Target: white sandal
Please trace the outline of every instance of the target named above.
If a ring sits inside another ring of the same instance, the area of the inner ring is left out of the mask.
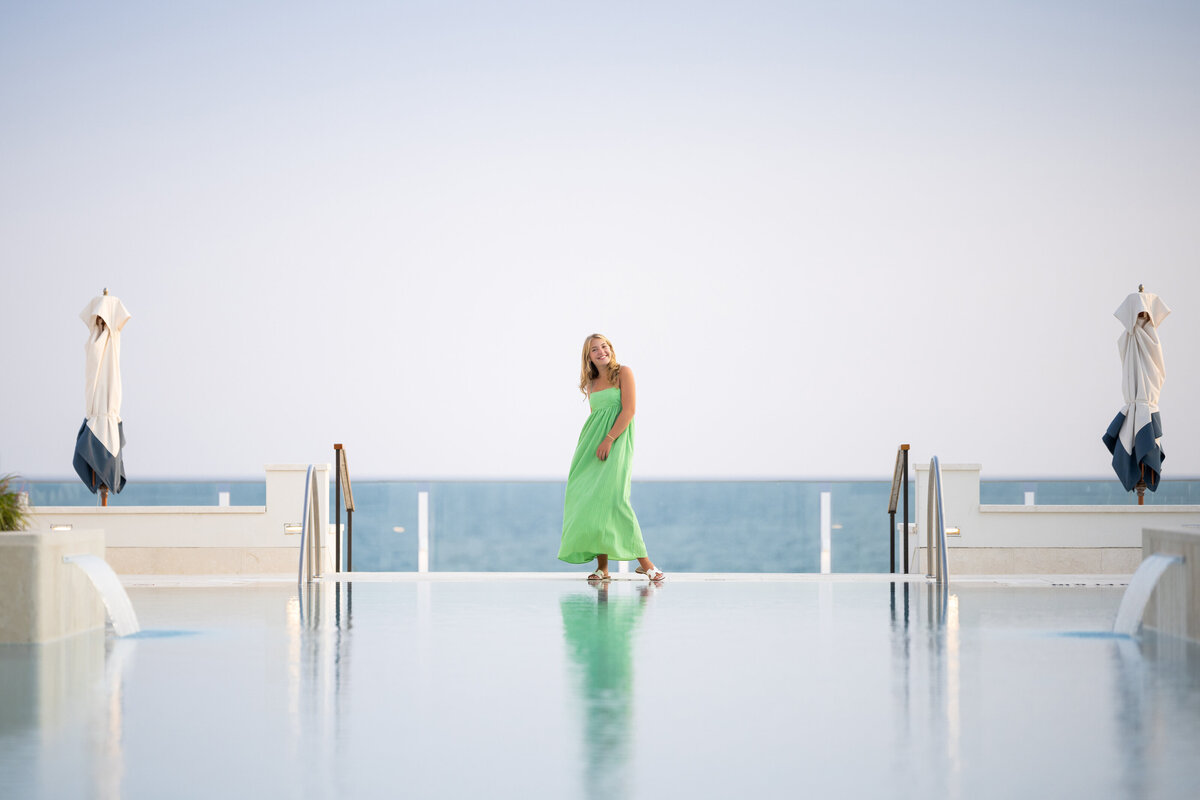
[[[598,568],[586,578],[589,581],[596,580],[603,581],[611,579],[609,573]]]
[[[656,583],[662,581],[665,577],[665,573],[655,567],[653,567],[647,570],[639,566],[635,571],[636,573],[646,575],[650,581]]]

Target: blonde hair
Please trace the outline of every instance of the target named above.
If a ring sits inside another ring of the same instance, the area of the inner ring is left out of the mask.
[[[608,345],[610,356],[610,361],[606,369],[606,378],[610,384],[617,385],[620,366],[615,353],[615,348],[607,337],[598,333],[593,333],[586,338],[583,345],[579,388],[583,394],[588,395],[590,387],[592,381],[599,377],[599,372],[596,366],[590,359],[590,348],[592,340],[599,339]]]

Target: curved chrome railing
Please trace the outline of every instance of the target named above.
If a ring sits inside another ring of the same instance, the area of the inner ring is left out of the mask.
[[[298,583],[310,582],[321,575],[322,551],[322,539],[319,528],[321,523],[320,510],[320,495],[314,465],[309,465],[306,474],[304,492],[304,511],[302,519],[301,538],[299,552]]]
[[[947,569],[946,534],[942,495],[942,486],[939,460],[935,455],[930,462],[929,483],[927,501],[927,512],[926,577],[933,579],[940,583],[946,582],[948,575]]]

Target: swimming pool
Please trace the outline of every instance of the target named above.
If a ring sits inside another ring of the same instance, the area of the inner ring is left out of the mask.
[[[279,582],[129,588],[145,633],[133,638],[86,636],[43,646],[0,645],[0,784],[11,797],[427,797],[760,796],[1029,797],[1060,796],[1192,797],[1200,775],[1200,653],[1174,639],[1119,640],[1106,637],[1123,586],[955,582],[944,597],[920,581],[906,584],[851,576],[673,576],[661,587],[626,579],[595,588],[572,576],[410,576],[307,587]]]

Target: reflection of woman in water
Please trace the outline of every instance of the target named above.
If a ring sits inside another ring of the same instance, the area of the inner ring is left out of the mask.
[[[587,755],[585,782],[589,796],[620,796],[611,785],[612,770],[626,766],[630,743],[633,701],[632,637],[651,587],[646,584],[639,589],[638,596],[609,594],[608,583],[600,584],[596,597],[586,594],[568,595],[560,600],[567,651],[581,679],[580,693],[586,717],[583,748]]]
[[[588,577],[591,582],[609,580],[608,561],[610,557],[620,561],[639,560],[637,571],[655,583],[665,576],[648,557],[638,521],[630,503],[636,393],[632,370],[618,363],[611,342],[603,335],[593,334],[584,341],[579,389],[588,397],[591,413],[581,431],[571,465],[566,489],[562,537],[558,558],[568,563],[581,564],[596,559],[598,568]]]

